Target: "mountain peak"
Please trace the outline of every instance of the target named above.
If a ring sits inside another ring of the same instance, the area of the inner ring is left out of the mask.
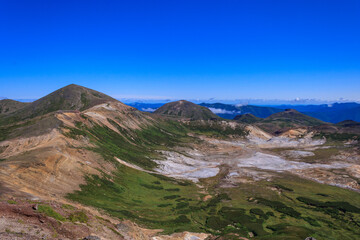
[[[63,90],[85,90],[96,91],[89,88],[79,85],[75,84],[70,84],[68,85],[67,85],[59,89],[54,91],[55,92],[49,93],[51,94],[58,91]]]
[[[264,120],[269,120],[276,121],[278,120],[283,121],[287,121],[301,123],[307,125],[315,125],[324,124],[324,122],[320,120],[304,114],[297,111],[298,110],[292,109],[286,109],[285,111],[276,113],[271,115]]]
[[[178,100],[180,101],[171,102],[164,105],[155,111],[154,113],[164,115],[175,117],[188,119],[193,120],[204,120],[219,119],[219,117],[213,113],[207,108],[193,103],[186,100]]]
[[[68,85],[67,85],[57,90],[64,89],[90,89],[83,86],[75,84],[70,84]],[[91,88],[90,90],[92,90]],[[93,91],[95,91],[94,89]]]
[[[117,101],[117,100],[107,95],[97,91],[81,86],[74,84],[70,84],[51,93],[39,99],[8,115],[10,118],[10,116],[15,120],[21,120],[38,116],[46,114],[52,112],[60,110],[75,110],[82,111],[86,109],[90,108],[96,105],[111,101]]]
[[[300,113],[300,112],[294,109],[285,109],[285,112],[290,113]]]

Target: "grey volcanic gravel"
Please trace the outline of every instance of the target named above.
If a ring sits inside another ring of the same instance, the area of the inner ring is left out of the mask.
[[[350,166],[351,164],[334,162],[330,164],[312,164],[303,162],[289,161],[277,156],[263,153],[257,151],[253,156],[246,158],[237,159],[238,162],[237,167],[251,167],[265,170],[282,171],[297,169],[320,168],[326,168],[330,169],[341,168],[345,168]]]

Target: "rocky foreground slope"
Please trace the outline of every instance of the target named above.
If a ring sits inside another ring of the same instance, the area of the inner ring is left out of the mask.
[[[51,94],[6,116],[0,116],[0,217],[0,239],[9,239],[119,239],[304,239],[311,236],[321,239],[352,239],[360,233],[360,198],[359,194],[360,164],[358,138],[356,134],[324,132],[308,127],[297,125],[275,136],[256,126],[218,119],[195,119],[191,117],[173,119],[157,114],[143,113],[105,95],[73,84]]]

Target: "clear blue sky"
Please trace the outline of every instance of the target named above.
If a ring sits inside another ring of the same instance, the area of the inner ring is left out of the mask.
[[[242,1],[238,0],[198,1],[194,0],[168,1],[115,1],[98,1],[0,0],[0,96],[11,98],[37,98],[68,84],[73,83],[89,87],[116,97],[148,97],[199,98],[204,99],[214,97],[219,99],[244,98],[285,99],[304,98],[335,99],[339,98],[360,99],[360,0],[340,0],[308,1],[286,0]]]

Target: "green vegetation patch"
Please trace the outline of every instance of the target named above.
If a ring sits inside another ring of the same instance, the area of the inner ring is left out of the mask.
[[[8,204],[13,204],[14,205],[18,203],[14,200],[10,200],[12,199],[8,200],[7,201]]]
[[[64,209],[71,210],[75,210],[76,208],[74,206],[67,204],[62,204],[61,208],[62,207]]]
[[[171,181],[159,178],[155,175],[133,169],[122,165],[118,169],[112,176],[105,174],[101,177],[95,175],[86,177],[87,184],[81,186],[81,190],[68,195],[67,197],[75,201],[88,205],[103,209],[113,216],[123,219],[130,219],[138,223],[148,227],[161,228],[171,232],[176,228],[182,230],[191,229],[189,230],[200,231],[199,225],[193,224],[191,216],[191,210],[187,213],[180,212],[196,206],[198,197],[197,188],[194,184],[184,186],[178,185],[176,181],[172,179]],[[179,189],[176,195],[170,195],[166,189]],[[184,199],[179,202],[176,201],[181,195]],[[161,184],[148,184],[148,183],[158,182]]]
[[[360,218],[354,218],[354,214],[360,214],[360,208],[357,207],[347,202],[341,201],[330,201],[324,202],[304,197],[298,197],[297,200],[307,205],[312,207],[313,210],[329,215],[331,218],[336,219],[342,222],[351,224],[360,228]],[[314,226],[319,225],[315,220],[311,219],[304,219]],[[333,225],[331,223],[327,225]]]
[[[331,201],[323,202],[319,201],[304,197],[298,197],[297,200],[302,202],[308,205],[315,206],[315,207],[327,209],[327,208],[334,209],[339,210],[337,211],[347,212],[360,213],[360,208],[354,206],[347,202],[329,202]]]
[[[274,184],[274,186],[280,189],[287,191],[293,192],[294,190],[285,186],[284,186],[280,184]]]
[[[88,221],[88,217],[85,212],[81,211],[76,211],[78,212],[71,213],[68,218],[68,220],[72,222],[76,222],[87,223]]]
[[[293,226],[287,223],[283,223],[279,224],[271,225],[267,226],[267,228],[273,231],[273,236],[271,239],[298,239],[304,239],[307,237],[311,236],[314,232],[311,230],[305,227],[297,226]]]
[[[278,201],[273,201],[262,198],[257,198],[258,203],[270,207],[275,210],[286,215],[299,219],[301,215],[301,213],[300,213],[292,208],[293,207],[289,207],[283,203]]]
[[[318,133],[313,137],[317,138],[321,138],[325,137],[328,141],[336,141],[334,142],[342,141],[340,142],[346,141],[351,139],[355,139],[355,140],[359,139],[359,135],[355,134],[347,133],[326,133],[320,132],[322,133]]]
[[[164,188],[162,186],[147,184],[144,183],[140,185],[146,188],[151,189],[161,190]]]
[[[218,216],[211,216],[207,218],[206,222],[206,226],[209,228],[216,230],[220,230],[224,228],[230,224],[231,222],[225,219],[223,219]]]
[[[258,219],[252,215],[249,215],[245,213],[245,209],[240,208],[226,207],[222,207],[219,212],[223,220],[223,225],[225,225],[225,223],[233,225],[236,228],[232,230],[228,229],[227,229],[226,233],[230,232],[243,234],[241,235],[246,236],[248,232],[252,232],[255,236],[260,236],[270,234],[263,229],[263,222],[265,222],[261,219]]]
[[[67,219],[59,213],[54,210],[51,206],[42,204],[38,206],[38,211],[46,215],[47,216],[51,217],[59,221],[64,221]]]
[[[262,218],[267,219],[268,217],[269,216],[265,214],[264,211],[258,208],[252,208],[251,210],[250,208],[250,213],[258,216]]]
[[[181,190],[178,188],[171,188],[169,189],[165,189],[166,191],[173,192],[177,192]]]

